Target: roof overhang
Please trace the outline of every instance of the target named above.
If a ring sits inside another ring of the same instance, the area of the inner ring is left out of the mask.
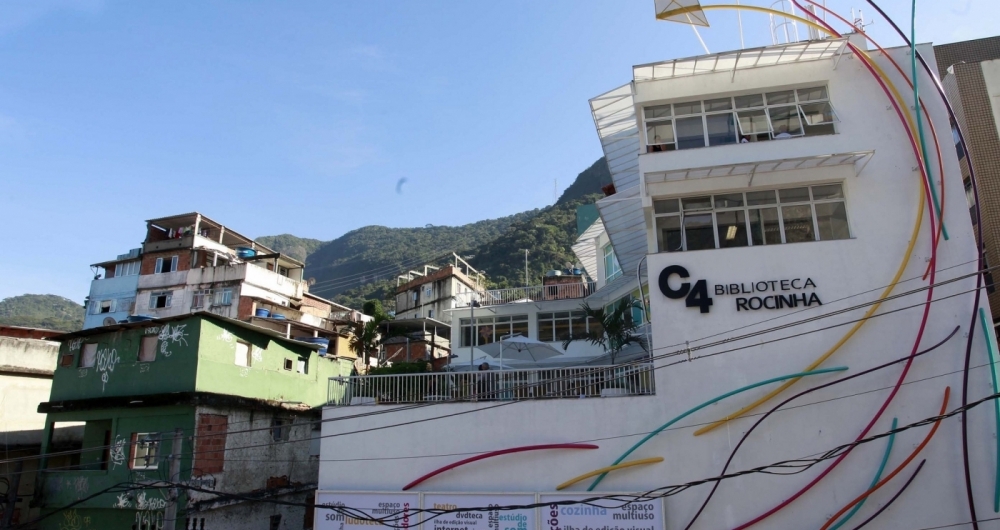
[[[735,72],[741,70],[837,58],[846,48],[847,38],[837,38],[819,40],[805,41],[677,59],[633,66],[633,78],[636,83],[655,81],[687,76],[723,72]]]
[[[718,177],[741,176],[747,176],[751,185],[755,174],[850,165],[854,168],[855,176],[859,175],[875,153],[872,151],[860,151],[858,152],[820,155],[721,165],[682,169],[645,174],[645,184],[653,184],[663,182]]]
[[[632,87],[631,83],[617,88],[590,100],[592,114],[610,172],[616,189],[624,189],[638,184],[639,172],[638,156],[640,151],[639,134],[635,112]]]
[[[572,246],[572,250],[581,264],[583,268],[592,278],[596,278],[597,274],[597,252],[596,247],[593,243],[594,239],[598,238],[605,230],[603,220],[599,219],[593,223],[580,235]]]
[[[605,304],[619,298],[619,293],[627,286],[629,292],[639,288],[634,271],[629,273],[625,273],[595,292],[586,298],[587,302],[596,301]]]
[[[605,229],[613,246],[620,266],[626,274],[634,274],[641,260],[647,253],[648,248],[645,222],[638,185],[618,191],[616,194],[600,199],[597,204]]]

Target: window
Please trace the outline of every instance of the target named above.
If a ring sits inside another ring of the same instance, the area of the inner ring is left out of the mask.
[[[141,338],[138,359],[139,362],[150,362],[155,361],[157,349],[158,337],[154,335],[152,336],[145,336]]]
[[[248,342],[241,341],[237,341],[235,357],[235,364],[238,366],[247,367],[251,367],[251,348]]]
[[[607,282],[612,281],[622,275],[622,269],[621,269],[617,259],[612,245],[608,244],[603,248],[604,256],[605,278]]]
[[[73,364],[74,354],[70,353],[66,353],[61,355],[59,365],[61,367],[71,367]]]
[[[538,340],[547,342],[562,341],[572,337],[580,337],[589,332],[597,332],[599,324],[594,320],[587,317],[584,311],[567,311],[563,312],[539,313],[537,317],[539,334]]]
[[[197,435],[194,440],[194,462],[192,466],[192,476],[202,476],[207,474],[220,473],[224,471],[225,451],[228,428],[228,419],[226,415],[208,414],[198,413]]]
[[[793,137],[835,133],[834,124],[839,121],[824,85],[802,89],[778,91],[762,94],[754,94],[652,106],[643,109],[646,136],[647,152],[654,152],[780,139]]]
[[[134,261],[122,262],[116,264],[114,276],[116,277],[138,275],[141,261],[135,260]]]
[[[82,352],[79,367],[83,368],[94,367],[96,360],[98,343],[91,343],[82,345]]]
[[[292,359],[286,359],[288,358],[284,359],[284,370],[291,371],[293,367],[293,363]]]
[[[289,437],[290,429],[292,422],[292,420],[288,418],[284,418],[274,417],[272,420],[271,429],[272,441],[287,441]]]
[[[115,312],[115,308],[116,300],[104,300],[99,303],[99,313],[102,314]]]
[[[668,199],[654,200],[653,208],[659,252],[752,246],[822,240],[847,239],[851,237],[847,216],[845,199],[841,183],[814,186]]]
[[[214,297],[213,305],[218,306],[228,306],[232,304],[232,300],[233,288],[225,288],[215,292]]]
[[[155,273],[169,273],[177,270],[178,256],[173,256],[168,258],[156,258],[155,267]]]
[[[172,295],[172,291],[161,291],[159,292],[152,292],[150,296],[149,309],[167,308],[171,307]]]
[[[201,308],[206,307],[211,300],[212,300],[213,292],[211,289],[193,290],[192,303],[192,308]]]
[[[434,318],[434,311],[432,310],[428,310],[427,314],[427,318]]]
[[[132,433],[133,455],[131,461],[131,469],[158,469],[158,460],[157,460],[160,442],[158,433]]]
[[[306,360],[301,359],[297,361],[297,373],[302,374],[307,374],[308,372],[308,364]]]
[[[278,274],[282,276],[287,277],[289,276],[289,269],[287,268],[282,266],[278,266]]]
[[[476,317],[475,335],[477,339],[475,344],[472,343],[473,331],[473,326],[470,319],[466,318],[459,320],[462,333],[461,345],[465,347],[476,345],[483,345],[495,342],[508,335],[518,334],[528,337],[528,315],[506,315],[508,316],[484,317]]]
[[[431,287],[426,287],[424,290],[425,297],[431,297],[433,292],[433,288]]]

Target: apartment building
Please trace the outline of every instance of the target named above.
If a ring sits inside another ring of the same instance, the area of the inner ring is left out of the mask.
[[[864,41],[855,35],[750,48],[634,66],[630,81],[589,101],[614,184],[598,203],[601,223],[578,241],[578,255],[591,277],[648,299],[652,356],[615,367],[492,370],[487,374],[409,375],[406,382],[364,401],[383,414],[358,419],[349,401],[333,399],[324,410],[325,433],[376,429],[346,438],[323,438],[321,455],[338,455],[359,444],[410,462],[404,475],[395,461],[322,462],[317,501],[355,506],[476,507],[575,502],[598,495],[645,491],[719,476],[730,453],[737,461],[728,473],[824,452],[862,437],[917,423],[960,405],[966,343],[971,357],[967,391],[969,402],[991,395],[988,348],[996,348],[991,326],[967,328],[990,303],[976,297],[976,248],[956,151],[942,149],[943,176],[933,171],[950,237],[936,247],[914,151],[892,105],[864,62],[894,72],[889,59],[908,64],[908,47],[867,54]],[[827,461],[798,473],[744,474],[723,480],[709,502],[707,484],[641,502],[643,528],[819,528],[846,502],[864,493],[887,450],[884,440],[856,446],[829,475]],[[925,446],[929,426],[898,432],[889,459],[894,467],[917,445],[924,470],[874,523],[883,528],[940,528],[970,519],[963,485],[962,428],[966,430],[973,496],[982,513],[991,514],[995,478],[995,423],[991,406],[972,409],[963,424],[947,419]],[[480,315],[493,319],[488,337],[517,332],[552,342],[574,319],[541,318],[542,297],[510,292],[510,304],[452,309],[454,322],[467,318],[471,346],[482,335]],[[508,516],[595,529],[635,520],[636,512],[613,504],[504,511]],[[922,90],[928,113],[923,125],[947,132],[950,121],[943,101]],[[901,485],[878,492],[858,511],[857,522],[874,515],[900,491]],[[751,432],[755,423],[780,400],[809,389],[816,392],[793,402]],[[434,404],[407,412],[406,425],[388,412],[407,400]],[[694,2],[682,2],[680,19],[705,17]],[[887,364],[937,344],[941,346],[911,363]],[[598,440],[584,451],[551,447],[581,440]],[[934,254],[932,304],[923,277]],[[779,381],[796,381],[793,388],[772,398]],[[482,457],[473,465],[460,465],[465,456],[443,457],[452,453]],[[933,64],[935,50],[925,43],[917,48]],[[883,83],[906,86],[902,77],[889,73]],[[501,311],[516,311],[525,318],[499,320]],[[435,440],[432,453],[412,440]],[[858,379],[839,379],[868,369],[876,370]]]
[[[987,268],[1000,263],[1000,48],[1000,36],[933,46],[940,78],[958,119],[958,124],[964,133],[969,150],[968,157],[959,144],[957,131],[953,131],[954,145],[959,158],[973,223],[982,223]],[[982,209],[978,218],[975,214],[969,163],[975,172]],[[1000,307],[1000,295],[993,286],[994,273],[986,277],[991,307]],[[994,323],[1000,317],[994,313]]]
[[[446,310],[470,304],[471,293],[483,290],[485,277],[481,273],[456,254],[452,254],[451,263],[445,266],[424,265],[422,272],[413,270],[398,276],[395,297],[395,319],[431,318],[450,324],[450,317]]]

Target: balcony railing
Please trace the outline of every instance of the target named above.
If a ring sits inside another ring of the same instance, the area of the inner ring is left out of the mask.
[[[480,293],[479,302],[482,306],[500,305],[519,302],[549,300],[576,299],[583,298],[593,293],[596,289],[596,282],[581,282],[577,283],[570,283],[490,290]]]
[[[328,406],[441,402],[485,401],[636,396],[655,394],[652,364],[647,363],[610,366],[598,366],[540,369],[359,376],[329,378]]]

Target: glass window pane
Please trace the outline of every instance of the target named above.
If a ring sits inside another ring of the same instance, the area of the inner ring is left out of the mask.
[[[782,219],[784,225],[785,243],[812,241],[816,240],[813,228],[812,210],[810,205],[806,205],[786,206],[781,208]]]
[[[657,235],[657,239],[659,252],[674,252],[682,250],[682,243],[680,221],[680,216],[669,216],[667,217],[659,217],[655,218]]]
[[[647,124],[646,129],[646,137],[648,145],[660,145],[674,142],[674,132],[672,122],[669,121],[665,122],[659,122]]]
[[[525,321],[515,322],[512,323],[511,332],[513,334],[519,334],[524,337],[528,337],[529,333],[528,327],[529,327],[528,323],[525,319]]]
[[[744,135],[751,135],[767,133],[771,131],[770,126],[765,112],[762,108],[761,110],[747,111],[738,112],[740,132]]]
[[[569,312],[555,312],[557,313],[553,313],[554,318],[556,319],[560,319],[560,318],[564,319],[569,318]]]
[[[728,110],[732,109],[732,102],[730,98],[719,98],[721,99],[706,100],[704,103],[706,112]]]
[[[684,225],[686,240],[686,250],[694,250],[711,249],[716,248],[711,212],[706,214],[687,215],[684,219]]]
[[[747,205],[753,205],[776,204],[777,202],[774,190],[746,192]]]
[[[813,186],[812,188],[813,200],[844,198],[841,184],[829,184],[831,185]]]
[[[832,105],[828,102],[805,104],[798,106],[802,111],[802,116],[805,121],[806,125],[814,126],[833,123],[839,121],[834,113]]]
[[[495,321],[499,323],[502,322],[509,322],[511,318],[510,316],[497,316],[496,318],[495,316]]]
[[[743,206],[743,193],[735,193],[731,194],[715,195],[714,198],[715,208],[730,208]]]
[[[478,326],[477,335],[478,333],[478,344],[489,344],[498,340],[498,339],[495,335],[493,326],[491,324],[487,325],[482,325]]]
[[[809,202],[809,190],[805,187],[801,188],[796,188],[782,189],[778,191],[780,199],[782,203],[803,202]]]
[[[719,246],[720,248],[741,247],[748,245],[744,212],[743,210],[734,210],[736,211],[717,212],[716,216]]]
[[[567,319],[560,319],[555,321],[554,326],[555,338],[558,342],[570,338],[570,321],[567,317]]]
[[[734,97],[736,108],[763,107],[764,103],[763,96],[760,94],[751,94],[753,95],[740,96]]]
[[[711,146],[733,144],[737,142],[737,137],[735,121],[732,113],[724,113],[726,114],[710,115],[706,116],[709,145]]]
[[[767,93],[766,95],[767,105],[773,105],[795,103],[794,94],[794,90],[788,90],[786,91],[782,91]]]
[[[826,86],[821,86],[819,87],[813,87],[802,89],[798,89],[799,102],[820,100],[828,98]]]
[[[774,134],[774,138],[785,138],[804,135],[800,116],[796,106],[787,106],[785,107],[769,108],[768,111],[770,118],[772,130]]]
[[[695,114],[702,112],[701,101],[696,101],[692,102],[689,102],[674,104],[674,112],[676,116]]]
[[[572,322],[571,331],[573,337],[582,337],[586,335],[586,324],[587,324],[585,315],[574,315]]]
[[[538,324],[539,332],[538,340],[542,341],[546,341],[550,342],[554,340],[554,326],[552,320],[539,320]]]
[[[676,126],[677,148],[684,149],[701,147],[705,147],[704,136],[704,127],[701,115],[696,117],[676,119]]]
[[[702,196],[700,197],[690,197],[682,199],[683,207],[685,211],[699,210],[712,208],[712,201],[710,196]]]
[[[653,201],[654,213],[658,214],[669,213],[675,213],[679,212],[679,203],[678,199],[666,199],[662,200],[657,200]]]
[[[847,220],[846,208],[844,202],[834,202],[830,203],[815,204],[820,240],[825,240],[848,239],[850,235]]]
[[[647,107],[644,108],[644,115],[646,119],[669,118],[671,115],[671,105],[666,105]]]
[[[751,227],[752,241],[754,245],[775,244],[781,244],[780,226],[778,220],[777,208],[762,208],[749,210],[749,218]]]

